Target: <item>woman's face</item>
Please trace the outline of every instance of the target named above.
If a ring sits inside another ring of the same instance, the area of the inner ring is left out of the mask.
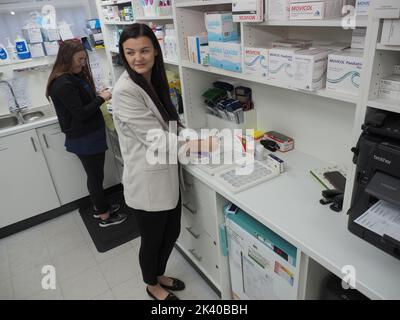
[[[155,58],[158,53],[155,49],[149,37],[142,36],[140,37],[127,39],[123,44],[123,50],[126,59],[131,69],[145,77],[146,79],[150,79],[152,68],[155,62]]]
[[[74,54],[72,60],[72,73],[73,73],[77,74],[81,72],[83,68],[86,64],[86,58],[87,60],[86,52],[84,51],[79,51]]]

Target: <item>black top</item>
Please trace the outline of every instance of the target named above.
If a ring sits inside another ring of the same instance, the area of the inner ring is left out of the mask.
[[[105,126],[100,106],[104,103],[104,99],[100,97],[88,86],[83,85],[82,79],[75,75],[65,74],[54,80],[50,87],[49,93],[54,105],[62,132],[66,133],[66,137],[72,139],[81,137],[91,133]]]

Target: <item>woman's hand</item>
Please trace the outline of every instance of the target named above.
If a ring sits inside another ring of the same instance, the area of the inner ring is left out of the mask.
[[[219,139],[213,136],[211,136],[205,139],[192,140],[188,142],[188,146],[190,150],[190,152],[212,152],[218,149],[219,147]]]
[[[100,92],[99,95],[102,98],[106,101],[110,100],[112,96],[111,92],[107,90],[104,90]]]

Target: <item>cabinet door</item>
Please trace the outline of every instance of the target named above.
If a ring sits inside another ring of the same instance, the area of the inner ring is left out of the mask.
[[[25,132],[20,133],[0,138],[0,201],[1,205],[0,222],[0,228],[34,216],[53,209],[60,206],[58,198],[41,148],[35,130],[30,130]]]
[[[87,182],[86,174],[80,161],[76,155],[66,151],[64,146],[65,142],[65,135],[61,130],[59,124],[52,125],[37,129],[40,142],[45,153],[46,159],[58,194],[62,205],[72,202],[88,195]],[[114,185],[118,183],[118,178],[113,157],[109,149],[106,153],[104,172],[104,185],[106,188]]]
[[[65,150],[65,135],[61,131],[59,124],[52,125],[37,129],[38,136],[46,158],[61,204],[63,205],[84,197],[88,195],[88,191],[86,181],[86,175],[81,163],[76,155],[70,153]]]

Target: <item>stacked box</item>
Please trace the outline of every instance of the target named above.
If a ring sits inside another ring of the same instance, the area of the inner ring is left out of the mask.
[[[211,12],[205,14],[205,23],[208,34],[208,41],[222,41],[222,42],[238,40],[238,24],[233,22],[232,13],[230,12]]]
[[[268,63],[269,65],[269,48],[259,48],[245,47],[243,53],[244,53],[243,64],[243,70],[245,74],[252,75],[265,79],[269,79]]]
[[[233,22],[262,22],[264,19],[264,0],[232,0],[232,10]]]
[[[290,9],[290,19],[293,20],[314,19],[319,20],[340,17],[342,14],[343,0],[335,0],[313,1],[307,1],[291,0]]]
[[[273,48],[269,50],[269,76],[271,80],[275,80],[280,81],[286,84],[292,84],[293,80],[294,70],[293,64],[295,52],[299,50],[299,48],[281,48]]]
[[[187,43],[188,51],[189,61],[193,63],[201,64],[202,60],[201,55],[201,46],[207,44],[207,33],[196,35],[187,37]]]

